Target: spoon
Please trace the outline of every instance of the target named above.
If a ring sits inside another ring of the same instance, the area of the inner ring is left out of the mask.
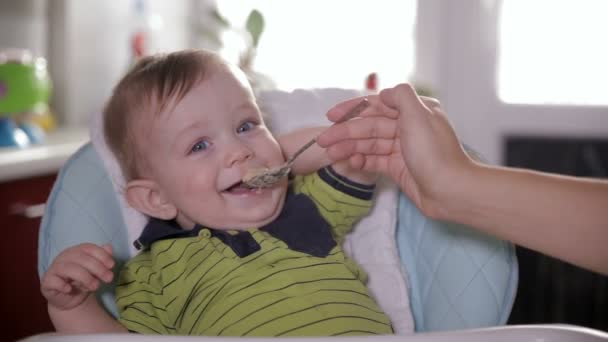
[[[296,158],[317,141],[317,137],[314,137],[293,154],[285,163],[279,166],[271,168],[261,168],[249,170],[243,178],[243,186],[250,189],[257,188],[265,188],[270,187],[277,183],[283,177],[288,175]],[[333,124],[338,124],[349,120],[357,116],[370,105],[369,100],[365,98]]]

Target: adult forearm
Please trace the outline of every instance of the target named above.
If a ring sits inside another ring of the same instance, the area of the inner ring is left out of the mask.
[[[446,191],[446,198],[439,202],[446,204],[440,212],[443,219],[463,223],[480,229],[491,234],[518,244],[604,274],[608,274],[608,182],[604,181],[562,176],[518,169],[512,169],[477,165],[462,182],[455,180],[454,191]]]
[[[48,309],[51,320],[57,332],[67,334],[90,333],[127,333],[127,329],[116,320],[99,305],[95,296],[92,295],[79,306],[70,310],[62,310],[49,305]]]

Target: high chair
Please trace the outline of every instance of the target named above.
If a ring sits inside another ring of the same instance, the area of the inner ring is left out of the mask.
[[[370,278],[370,288],[380,305],[394,321],[395,330],[399,334],[466,329],[504,325],[508,319],[517,288],[518,268],[513,245],[482,234],[473,229],[450,223],[437,221],[424,217],[407,197],[400,193],[394,184],[382,180],[377,189],[376,202],[370,216],[360,221],[346,243],[346,251],[368,271]],[[91,132],[93,143],[88,143],[72,156],[60,172],[48,201],[39,236],[39,258],[38,273],[42,276],[58,253],[70,246],[85,242],[100,244],[111,243],[117,263],[116,271],[134,252],[130,244],[137,233],[127,228],[132,222],[116,181],[119,174],[100,144],[100,114],[92,119]],[[340,89],[313,89],[288,92],[276,91],[263,92],[257,97],[261,108],[267,114],[271,130],[279,133],[307,126],[329,124],[323,115],[332,105],[344,99],[361,95],[355,91]],[[99,289],[97,295],[111,314],[116,314],[112,284]]]

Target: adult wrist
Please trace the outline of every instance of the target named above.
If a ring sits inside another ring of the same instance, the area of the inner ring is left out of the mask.
[[[440,187],[427,197],[428,211],[430,212],[424,214],[432,218],[443,221],[460,222],[462,221],[463,216],[469,215],[474,206],[477,191],[481,185],[483,179],[487,172],[487,166],[472,160],[469,160],[458,168],[452,168],[453,172],[446,173],[442,182],[439,181]]]

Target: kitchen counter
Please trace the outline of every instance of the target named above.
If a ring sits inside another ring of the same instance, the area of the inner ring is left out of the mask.
[[[26,148],[0,148],[0,182],[4,182],[12,180],[47,174],[56,173],[73,153],[77,151],[80,147],[89,141],[89,132],[87,127],[78,127],[76,128],[60,128],[48,135],[44,144],[36,145]]]

